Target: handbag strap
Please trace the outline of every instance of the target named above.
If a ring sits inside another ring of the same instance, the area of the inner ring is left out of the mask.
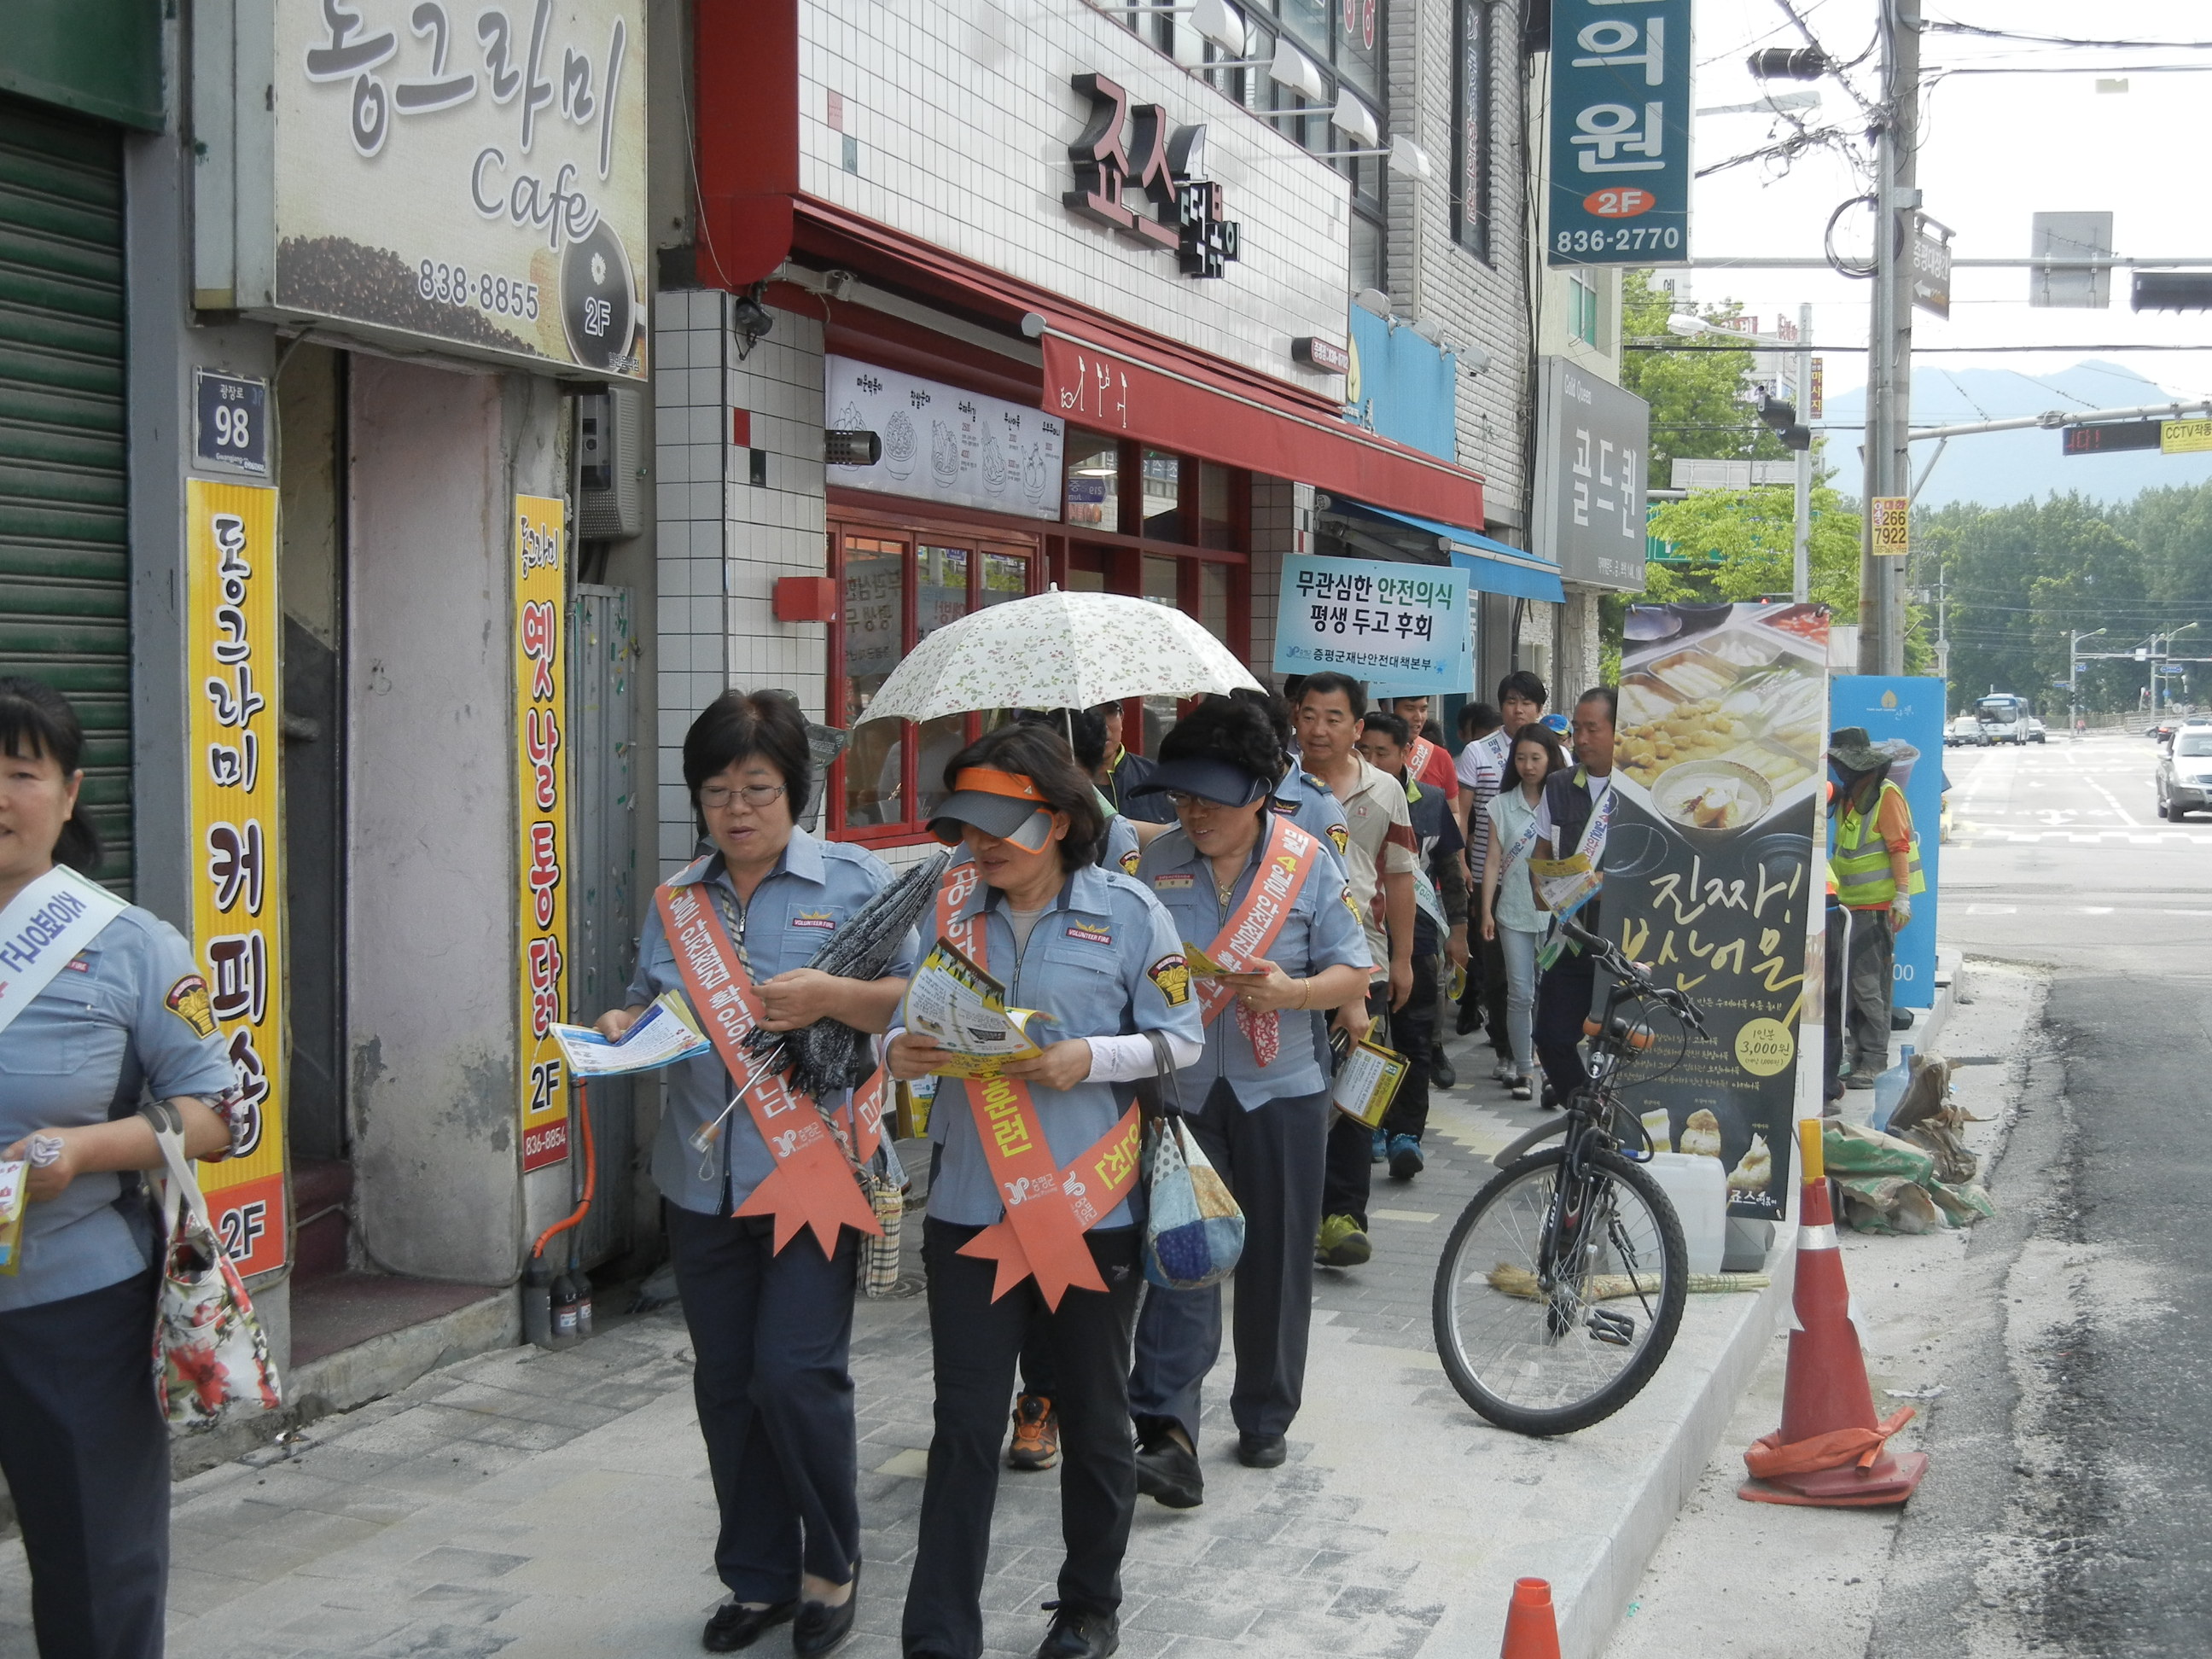
[[[139,1112],[153,1127],[167,1170],[162,1201],[165,1223],[164,1249],[174,1240],[181,1209],[188,1209],[194,1221],[211,1237],[217,1237],[203,1195],[185,1154],[181,1113],[173,1101],[149,1101]]]
[[[1144,1032],[1148,1039],[1155,1059],[1155,1079],[1160,1091],[1163,1115],[1171,1114],[1180,1116],[1182,1112],[1177,1067],[1171,1046],[1164,1033],[1155,1028]]]

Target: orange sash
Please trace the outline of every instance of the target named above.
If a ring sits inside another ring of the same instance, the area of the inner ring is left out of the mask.
[[[1408,746],[1406,761],[1407,775],[1418,781],[1423,777],[1436,745],[1425,738],[1415,734]]]
[[[1267,957],[1316,864],[1320,842],[1287,818],[1266,814],[1267,844],[1263,849],[1260,872],[1255,877],[1241,908],[1232,915],[1206,951],[1211,961],[1235,974],[1253,971],[1252,963]],[[1219,980],[1209,977],[1198,981],[1198,994],[1203,1019],[1210,1026],[1230,1003],[1234,991]],[[1273,1019],[1279,1016],[1269,1014],[1254,1018]]]
[[[775,1167],[733,1213],[738,1216],[768,1215],[775,1218],[773,1249],[778,1253],[802,1227],[811,1227],[826,1256],[834,1256],[841,1225],[876,1236],[882,1231],[835,1136],[811,1101],[792,1091],[781,1075],[760,1070],[742,1097],[758,1133],[775,1158]],[[686,993],[733,1082],[756,1072],[758,1061],[741,1046],[760,1019],[758,994],[710,904],[703,900],[696,885],[659,888],[655,898]],[[872,1153],[880,1117],[881,1071],[854,1103],[863,1158]]]
[[[966,1080],[970,1109],[994,1180],[1006,1204],[1006,1219],[985,1228],[958,1253],[997,1262],[993,1301],[1033,1276],[1048,1309],[1054,1310],[1069,1286],[1103,1292],[1107,1289],[1084,1239],[1086,1231],[1114,1209],[1133,1185],[1139,1168],[1139,1116],[1133,1104],[1109,1130],[1064,1170],[1055,1168],[1030,1086],[1024,1079],[988,1074]],[[937,918],[939,933],[987,972],[987,912],[957,922],[955,919],[979,878],[973,863],[961,863],[949,870],[939,891]]]

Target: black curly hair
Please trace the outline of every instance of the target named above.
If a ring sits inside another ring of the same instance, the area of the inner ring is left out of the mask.
[[[1206,699],[1173,726],[1162,741],[1158,758],[1163,762],[1188,759],[1213,760],[1231,764],[1273,786],[1285,768],[1286,757],[1264,706],[1242,698],[1213,696]]]

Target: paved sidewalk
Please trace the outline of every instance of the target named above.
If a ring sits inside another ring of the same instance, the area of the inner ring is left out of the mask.
[[[1695,1297],[1673,1356],[1644,1396],[1611,1422],[1562,1442],[1522,1440],[1477,1419],[1443,1380],[1429,1332],[1431,1276],[1449,1224],[1492,1170],[1488,1156],[1538,1115],[1483,1079],[1488,1054],[1461,1042],[1462,1088],[1437,1094],[1427,1173],[1402,1187],[1376,1171],[1373,1263],[1352,1273],[1322,1273],[1307,1398],[1284,1469],[1258,1473],[1237,1465],[1226,1411],[1229,1356],[1207,1389],[1205,1505],[1177,1513],[1141,1498],[1126,1574],[1121,1651],[1135,1659],[1226,1654],[1393,1656],[1494,1654],[1510,1579],[1533,1571],[1590,1603],[1565,1622],[1605,1631],[1735,1401],[1729,1361],[1770,1297]],[[302,1440],[193,1477],[177,1487],[170,1652],[185,1659],[307,1659],[308,1656],[690,1654],[720,1589],[710,1568],[714,1509],[691,1403],[684,1325],[672,1310],[630,1321],[568,1352],[506,1350],[437,1372],[391,1399],[310,1427]],[[860,1304],[855,1334],[866,1558],[861,1633],[845,1650],[855,1659],[896,1659],[898,1607],[913,1555],[931,1401],[925,1307],[919,1298]],[[1026,1656],[1042,1636],[1059,1556],[1056,1475],[1002,1477],[986,1608],[990,1653]],[[20,1543],[0,1543],[0,1659],[33,1659]],[[787,1653],[781,1632],[756,1650]]]

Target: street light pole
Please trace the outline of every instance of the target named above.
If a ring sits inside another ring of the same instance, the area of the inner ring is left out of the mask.
[[[1905,570],[1896,568],[1905,561],[1875,555],[1871,501],[1910,495],[1909,419],[1912,307],[1912,240],[1907,219],[1919,209],[1916,159],[1921,21],[1919,0],[1883,0],[1883,118],[1879,133],[1874,289],[1870,308],[1865,495],[1869,505],[1863,540],[1860,666],[1862,673],[1892,676],[1903,673]]]
[[[2078,683],[2079,645],[2085,640],[2099,636],[2107,630],[2101,629],[2087,631],[2069,631],[2069,742],[2078,740],[2081,719]]]
[[[1809,534],[1812,463],[1809,447],[1796,452],[1796,469],[1793,538],[1792,589],[1794,599],[1802,605],[1809,599]],[[1808,425],[1815,414],[1811,406],[1811,305],[1801,303],[1795,401],[1801,422]]]

